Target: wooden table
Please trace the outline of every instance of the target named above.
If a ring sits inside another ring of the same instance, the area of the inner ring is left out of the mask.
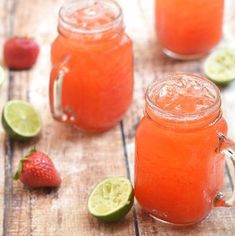
[[[117,223],[107,224],[99,222],[87,213],[87,202],[88,194],[93,186],[100,180],[108,176],[127,176],[133,179],[134,138],[136,126],[143,114],[144,94],[147,85],[154,79],[163,73],[171,71],[181,71],[202,72],[203,59],[188,62],[174,61],[163,56],[154,36],[153,25],[153,0],[123,0],[119,1],[124,10],[125,20],[128,33],[134,41],[135,75],[135,86],[133,103],[123,120],[113,129],[105,133],[98,135],[80,133],[72,128],[56,122],[52,118],[49,110],[48,95],[48,88],[50,65],[50,45],[56,35],[57,19],[58,10],[63,0],[0,0],[0,42],[1,48],[6,37],[13,35],[30,35],[35,37],[41,45],[41,52],[38,62],[32,70],[20,72],[6,71],[7,80],[1,89],[0,100],[1,109],[7,100],[14,99],[23,99],[29,101],[40,110],[43,121],[43,131],[41,137],[33,141],[21,143],[10,140],[1,127],[0,132],[1,147],[0,170],[0,220],[2,227],[0,227],[0,235],[41,236],[77,236],[108,235],[123,236],[140,235],[144,236],[159,235],[207,235],[220,236],[235,235],[235,208],[215,208],[207,219],[194,227],[177,229],[155,222],[136,204],[131,212],[124,219]],[[16,169],[20,157],[34,144],[40,149],[48,153],[53,159],[61,174],[63,181],[62,185],[58,191],[32,190],[23,187],[20,182],[13,182],[12,176]],[[235,83],[222,90],[224,115],[229,125],[229,136],[235,140]],[[234,42],[235,36],[235,23],[234,21],[227,37],[227,42]],[[226,191],[231,191],[233,187],[226,167]]]

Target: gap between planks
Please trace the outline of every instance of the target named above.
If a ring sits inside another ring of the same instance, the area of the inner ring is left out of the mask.
[[[126,144],[124,129],[123,122],[122,120],[120,123],[120,128],[122,137],[123,151],[124,156],[125,160],[127,176],[131,182],[130,167],[128,159],[128,154]],[[135,207],[135,203],[134,203],[132,211],[132,215],[133,219],[134,228],[136,236],[138,236],[140,235],[139,231],[139,227],[138,222],[137,215]]]

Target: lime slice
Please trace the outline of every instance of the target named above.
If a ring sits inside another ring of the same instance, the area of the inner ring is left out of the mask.
[[[98,219],[110,222],[119,220],[127,214],[131,208],[133,204],[134,194],[133,188],[131,182],[127,178],[123,177],[112,177],[105,179],[98,184],[91,193],[88,200],[88,209],[90,213]]]
[[[204,65],[204,71],[206,75],[210,79],[214,82],[220,85],[225,85],[234,80],[235,78],[235,50],[231,49],[220,49],[218,50],[217,50],[207,57],[207,58]]]
[[[2,118],[2,124],[5,130],[10,137],[14,139],[21,140],[23,140],[28,139],[37,136],[41,130],[41,121],[40,117],[38,113],[32,105],[24,101],[18,100],[14,100],[7,102],[3,109]]]
[[[2,67],[0,65],[0,88],[1,86],[5,80],[4,71]]]

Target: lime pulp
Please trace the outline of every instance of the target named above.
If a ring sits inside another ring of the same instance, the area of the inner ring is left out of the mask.
[[[127,178],[123,177],[111,177],[105,179],[98,184],[91,193],[88,200],[88,209],[91,214],[98,219],[110,222],[119,220],[127,214],[130,210],[133,204],[134,193],[133,188],[131,182]]]
[[[204,71],[207,77],[213,81],[214,82],[221,85],[225,85],[229,83],[235,79],[235,50],[231,49],[218,49],[208,56],[204,64]]]
[[[8,102],[7,102],[3,109],[2,118],[2,124],[6,132],[10,137],[14,139],[23,140],[31,138],[36,136],[40,133],[41,129],[41,121],[40,117],[38,113],[35,109],[30,103],[20,100],[12,100]]]

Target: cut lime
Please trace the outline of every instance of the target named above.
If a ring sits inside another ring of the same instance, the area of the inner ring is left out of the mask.
[[[18,100],[13,100],[8,102],[7,103],[3,108],[2,119],[2,124],[5,130],[10,137],[14,139],[23,140],[28,139],[34,137],[40,133],[41,129],[41,121],[40,117],[38,113],[32,105],[24,101]]]
[[[0,66],[0,88],[3,83],[5,79],[4,72],[3,68]]]
[[[217,50],[207,57],[207,58],[204,65],[204,71],[207,77],[213,81],[214,82],[220,85],[225,85],[234,80],[235,78],[235,50],[231,49],[220,49],[218,50]]]
[[[90,213],[98,219],[110,222],[119,220],[127,214],[131,208],[133,204],[134,194],[133,188],[131,182],[127,178],[123,177],[112,177],[105,179],[98,184],[91,193],[88,200],[88,209]]]

